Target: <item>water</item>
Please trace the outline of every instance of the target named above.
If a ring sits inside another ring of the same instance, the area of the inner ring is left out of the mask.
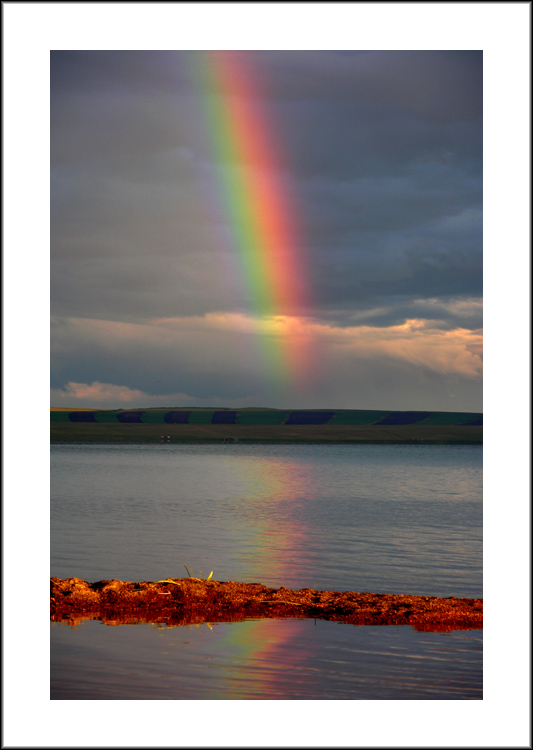
[[[52,630],[51,698],[59,700],[217,700],[463,700],[482,699],[482,630],[445,633],[418,633],[409,626],[355,626],[311,619],[293,620],[264,619],[233,623],[216,623],[168,628],[147,624],[112,627],[97,621],[85,622],[77,629],[55,624]]]
[[[215,579],[257,582],[274,587],[334,589],[437,596],[482,597],[482,446],[247,445],[240,444],[52,445],[51,454],[51,576],[76,576],[92,581],[108,578],[148,580],[186,576],[185,565],[204,578],[213,570]],[[76,628],[52,626],[52,699],[481,699],[481,631],[418,634],[409,627],[358,627],[308,620],[258,621],[161,629],[148,625],[111,627],[89,621]],[[298,669],[287,669],[287,647],[298,661]],[[130,674],[136,674],[137,687],[132,688]]]

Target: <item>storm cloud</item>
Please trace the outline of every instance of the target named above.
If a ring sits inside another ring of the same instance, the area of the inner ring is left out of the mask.
[[[207,53],[178,51],[52,51],[51,56],[51,228],[52,402],[56,405],[112,405],[113,398],[138,406],[194,404],[358,408],[481,410],[482,248],[482,53],[477,51],[241,51],[254,77],[254,104],[271,131],[276,148],[276,180],[289,197],[309,294],[290,327],[309,337],[314,375],[305,391],[289,384],[284,390],[272,383],[259,353],[262,337],[282,336],[280,327],[261,328],[256,318],[216,178],[217,168],[202,99],[209,94],[198,82],[197,71]]]

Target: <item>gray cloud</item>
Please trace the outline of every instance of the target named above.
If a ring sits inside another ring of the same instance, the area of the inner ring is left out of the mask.
[[[345,328],[361,320],[372,326],[398,325],[413,316],[444,328],[480,329],[481,307],[467,303],[482,296],[482,55],[478,52],[283,52],[247,52],[255,73],[257,100],[280,154],[279,180],[288,188],[310,284],[309,304],[302,312],[317,322]],[[216,178],[217,167],[210,143],[198,75],[202,53],[162,51],[53,51],[51,55],[51,308],[56,320],[82,319],[135,322],[249,310],[251,301]],[[134,376],[134,354],[121,358],[87,342],[83,351],[62,339],[63,354],[54,355],[53,383],[97,381],[146,388],[148,379]],[[176,392],[238,391],[244,387],[231,368],[219,373],[217,383],[199,365]],[[168,354],[168,365],[187,371]],[[247,381],[259,387],[250,372]]]

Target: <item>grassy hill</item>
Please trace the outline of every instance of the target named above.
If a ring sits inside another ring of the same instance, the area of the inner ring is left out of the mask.
[[[261,408],[155,408],[119,410],[52,408],[50,412],[52,441],[115,442],[140,442],[224,440],[294,442],[373,442],[482,443],[482,414],[470,412],[385,411],[369,410],[284,410]]]

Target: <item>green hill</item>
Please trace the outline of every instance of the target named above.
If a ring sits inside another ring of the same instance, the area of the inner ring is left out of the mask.
[[[51,441],[115,441],[152,442],[170,439],[174,441],[209,440],[279,441],[362,442],[427,442],[482,443],[482,414],[474,412],[383,411],[371,410],[284,410],[261,408],[158,408],[109,410],[95,409],[72,410],[51,407]]]

